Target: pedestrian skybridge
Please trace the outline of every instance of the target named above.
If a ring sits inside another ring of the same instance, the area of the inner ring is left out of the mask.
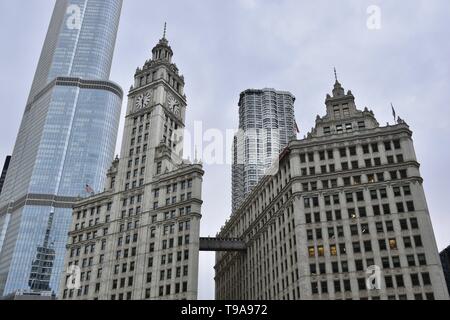
[[[200,238],[200,251],[217,251],[215,252],[224,251],[246,251],[246,247],[245,242],[240,239],[226,238]]]

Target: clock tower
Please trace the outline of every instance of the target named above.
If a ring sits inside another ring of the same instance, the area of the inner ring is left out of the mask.
[[[128,156],[131,161],[136,153],[136,146],[144,142],[141,147],[148,156],[145,160],[148,168],[154,169],[146,173],[146,183],[156,175],[170,171],[182,163],[185,120],[187,102],[184,92],[184,77],[180,74],[176,64],[172,63],[173,52],[166,37],[166,31],[152,51],[152,58],[146,61],[143,66],[137,68],[134,78],[134,83],[129,92],[124,137],[122,144],[122,157]],[[129,164],[122,161],[123,166]]]
[[[152,57],[136,70],[133,86],[130,88],[122,144],[121,157],[116,159],[108,172],[105,191],[78,203],[74,206],[72,231],[66,255],[66,268],[75,263],[74,259],[83,259],[78,256],[80,234],[93,234],[93,228],[99,228],[95,232],[99,246],[91,259],[100,263],[102,277],[101,282],[93,283],[94,277],[81,279],[83,288],[97,288],[80,295],[73,295],[65,283],[61,283],[62,299],[87,299],[112,300],[133,299],[137,300],[152,299],[192,300],[197,298],[199,242],[202,199],[202,181],[204,172],[201,164],[181,160],[187,103],[184,93],[184,79],[172,61],[173,52],[164,33],[162,37],[152,51]],[[87,223],[83,212],[97,212],[95,227],[90,215],[86,216]],[[98,273],[94,266],[85,266],[82,272]]]

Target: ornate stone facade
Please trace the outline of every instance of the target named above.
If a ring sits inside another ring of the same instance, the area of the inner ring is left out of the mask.
[[[426,201],[410,128],[401,118],[396,124],[380,127],[371,110],[357,110],[351,91],[345,92],[337,79],[332,95],[327,95],[326,101],[327,115],[317,118],[316,125],[305,139],[290,142],[288,148],[280,157],[278,174],[264,178],[225,224],[217,237],[224,238],[242,238],[247,244],[247,253],[235,252],[218,253],[216,257],[216,299],[314,299],[449,299]],[[366,271],[380,269],[376,278],[379,289],[371,289],[366,282],[369,276]]]
[[[109,171],[105,192],[78,202],[73,212],[73,220],[66,257],[66,268],[76,265],[80,267],[81,286],[77,291],[67,287],[67,276],[61,284],[61,299],[113,300],[176,299],[197,299],[199,236],[202,203],[201,193],[203,170],[201,164],[191,164],[182,160],[182,147],[186,105],[186,98],[183,92],[184,80],[172,60],[173,52],[164,36],[154,48],[152,59],[136,70],[134,86],[130,89],[126,120],[122,144],[122,156],[114,162]]]

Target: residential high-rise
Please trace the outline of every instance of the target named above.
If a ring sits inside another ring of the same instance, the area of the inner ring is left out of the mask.
[[[268,174],[267,170],[271,168],[273,163],[291,139],[296,137],[296,129],[294,111],[295,97],[290,93],[268,89],[256,90],[252,89],[241,92],[239,103],[239,131],[234,138],[233,149],[232,182],[232,211],[237,210],[246,197],[264,175]]]
[[[65,263],[68,270],[74,271],[74,278],[69,274],[61,281],[60,295],[62,299],[91,300],[197,299],[198,281],[199,235],[202,202],[201,193],[203,171],[201,164],[191,164],[181,159],[182,153],[186,108],[186,98],[184,94],[184,78],[172,60],[173,53],[165,35],[152,50],[153,57],[136,71],[134,85],[130,90],[120,159],[116,159],[108,173],[108,179],[105,192],[81,201],[75,205]],[[71,283],[78,276],[81,284],[72,288]]]
[[[119,86],[109,81],[109,77],[122,5],[122,0],[57,0],[36,72],[15,145],[9,169],[0,199],[0,294],[6,295],[18,291],[57,291],[64,261],[65,247],[72,216],[72,205],[78,198],[89,194],[84,190],[102,191],[106,173],[114,156],[123,92]]]
[[[0,194],[1,194],[3,187],[6,176],[9,167],[10,159],[11,161],[11,156],[7,156],[5,160],[5,162],[1,173],[0,180]]]
[[[381,127],[370,109],[358,110],[351,90],[346,93],[340,83],[336,80],[332,96],[326,95],[326,116],[317,117],[315,128],[302,140],[291,141],[287,149],[281,154],[278,173],[262,179],[218,234],[218,238],[240,238],[247,246],[246,252],[221,252],[216,255],[216,298],[236,300],[247,299],[372,299],[449,299],[430,217],[409,126],[400,118],[392,125]]]

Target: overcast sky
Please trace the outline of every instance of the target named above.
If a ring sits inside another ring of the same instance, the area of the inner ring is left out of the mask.
[[[174,61],[185,76],[188,101],[187,127],[192,129],[194,121],[203,121],[203,129],[214,128],[224,130],[238,126],[238,94],[245,89],[270,87],[291,92],[296,96],[296,116],[302,136],[313,126],[316,115],[325,113],[325,97],[334,83],[333,67],[336,66],[340,82],[355,95],[357,106],[372,109],[380,123],[392,122],[391,101],[395,105],[397,114],[407,121],[414,133],[415,148],[419,160],[429,207],[439,248],[443,249],[450,244],[450,212],[447,199],[450,195],[450,172],[449,168],[450,142],[450,44],[449,40],[450,18],[450,0],[375,1],[355,0],[338,1],[260,0],[180,0],[176,1],[124,0],[124,4],[111,77],[127,92],[132,83],[135,70],[151,57],[151,49],[161,37],[164,21],[168,23],[167,37],[174,52]],[[12,151],[29,91],[52,12],[55,0],[0,0],[0,162]],[[231,199],[231,167],[224,165],[204,166],[202,236],[215,235],[230,213]],[[199,299],[210,299],[214,298],[214,254],[201,253]],[[367,27],[369,5],[377,5],[381,10],[381,29],[374,30]],[[119,151],[123,124],[123,116],[117,145]]]

